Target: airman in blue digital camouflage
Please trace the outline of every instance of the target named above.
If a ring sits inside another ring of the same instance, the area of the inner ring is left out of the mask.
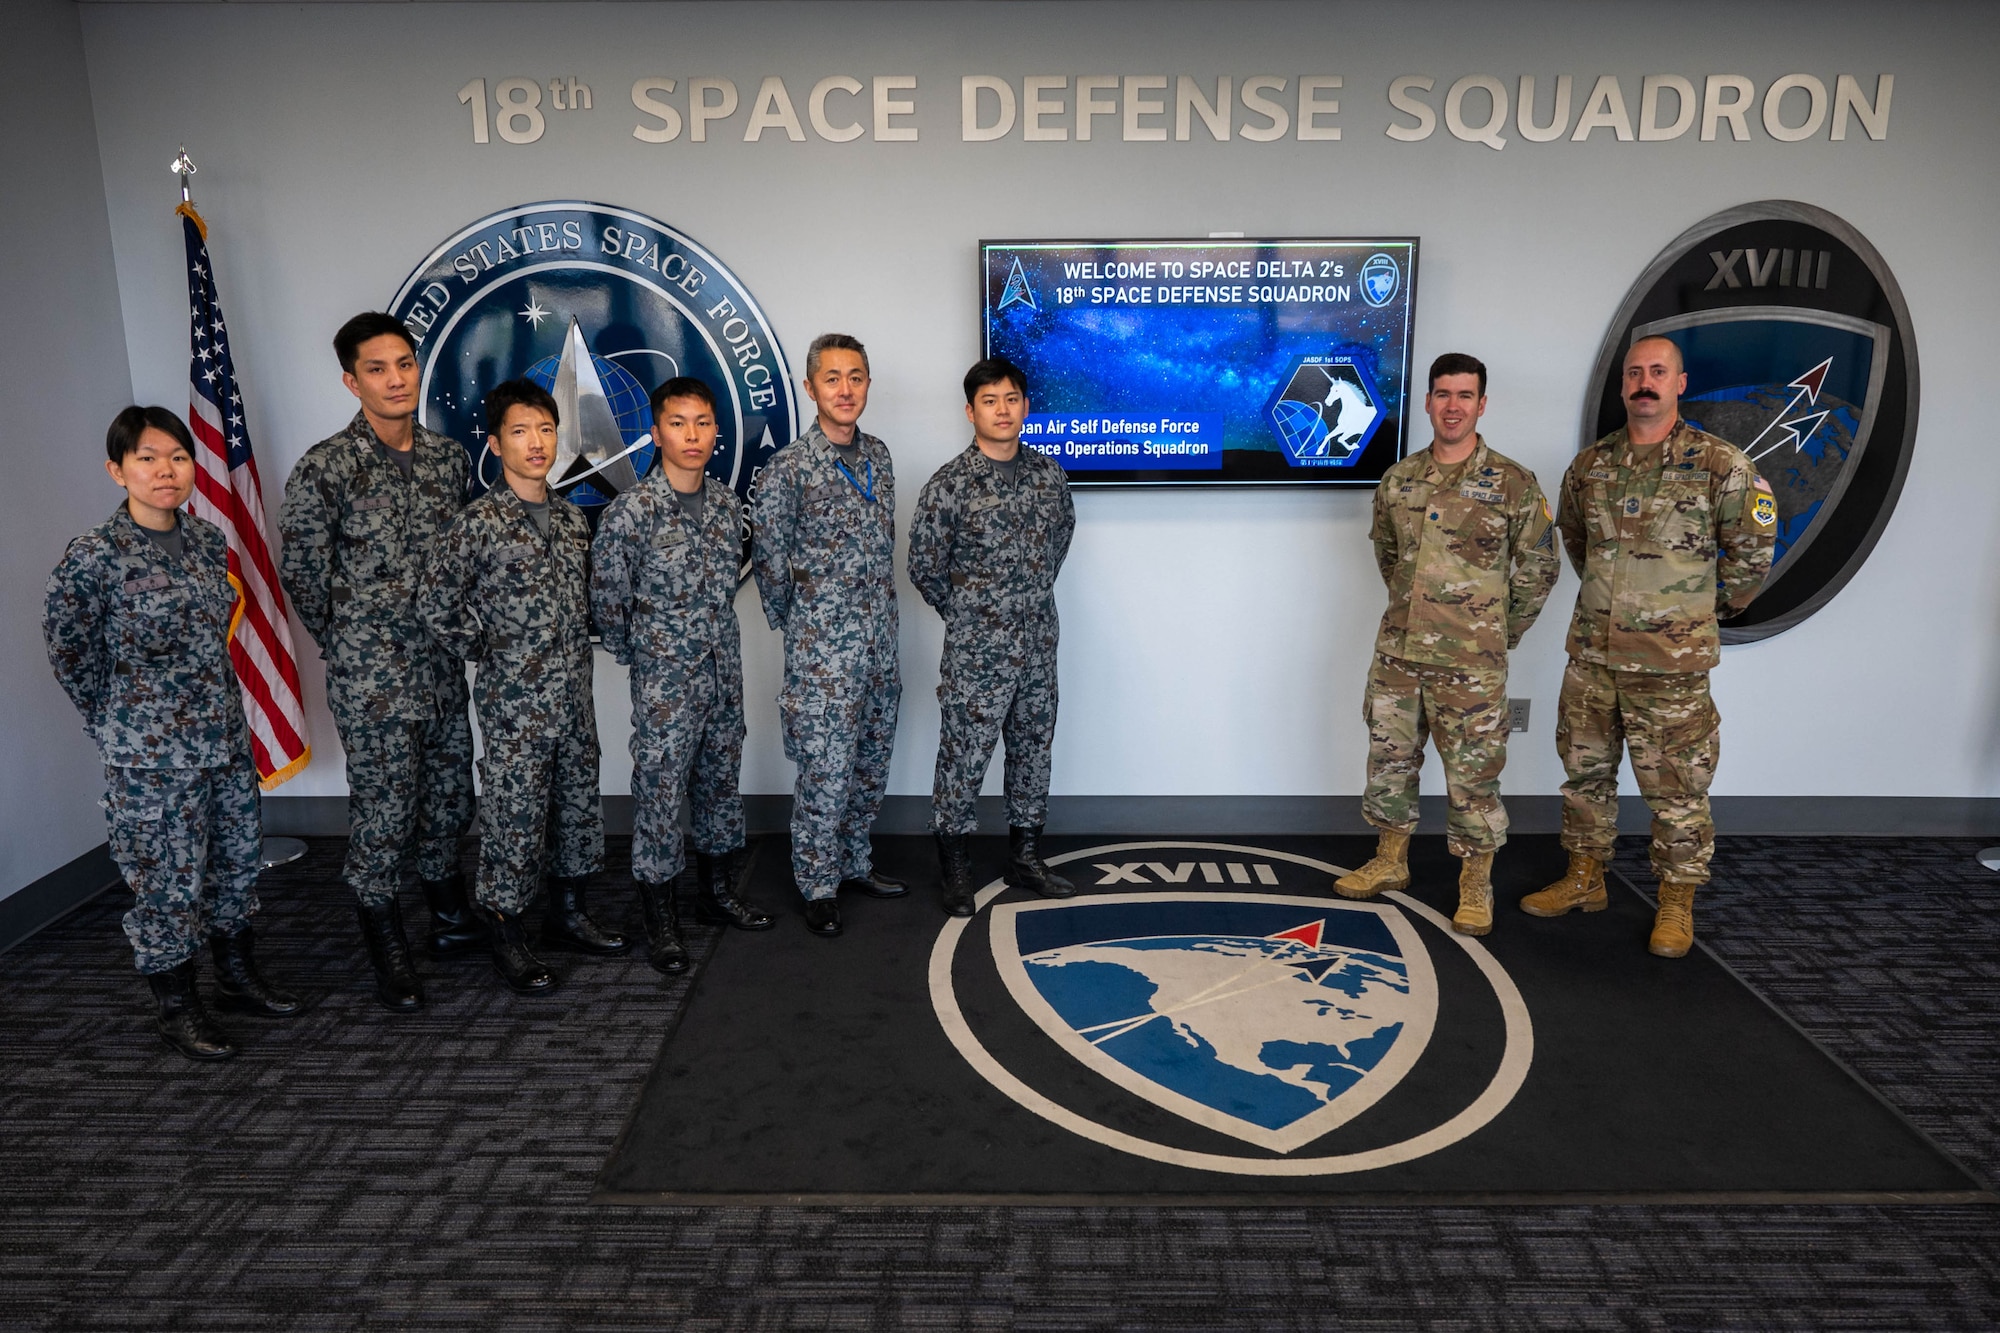
[[[933,824],[942,868],[942,906],[952,916],[972,916],[975,906],[966,839],[976,828],[976,798],[997,742],[1005,743],[1004,781],[1010,843],[1007,884],[1059,899],[1074,894],[1074,884],[1049,869],[1039,851],[1046,821],[1057,705],[1058,618],[1053,589],[1074,533],[1075,513],[1062,466],[1019,441],[1029,404],[1024,373],[998,357],[975,363],[963,381],[974,442],[938,469],[921,490],[910,536],[907,570],[918,592],[947,622],[938,695],[942,726],[933,788]]]
[[[262,842],[257,774],[228,643],[238,594],[229,581],[226,540],[219,528],[182,510],[195,488],[195,446],[185,423],[166,408],[129,406],[118,414],[107,433],[107,471],[128,497],[109,519],[71,542],[46,585],[43,631],[53,673],[81,714],[106,768],[109,849],[135,899],[122,924],[156,1003],[159,1032],[190,1060],[228,1059],[237,1049],[207,1013],[196,984],[196,954],[206,938],[215,963],[221,1008],[280,1018],[299,1012],[300,1002],[266,982],[253,960],[251,923]]]
[[[1419,781],[1426,735],[1436,742],[1448,789],[1447,845],[1461,863],[1454,930],[1478,937],[1493,929],[1492,862],[1510,827],[1499,789],[1508,741],[1507,656],[1537,618],[1559,574],[1550,509],[1531,471],[1489,447],[1476,428],[1486,406],[1486,366],[1474,357],[1448,352],[1432,363],[1424,405],[1435,429],[1432,444],[1389,468],[1375,492],[1372,536],[1380,571],[1389,592],[1363,702],[1370,740],[1363,816],[1380,831],[1376,856],[1334,884],[1341,896],[1364,899],[1409,884],[1407,850],[1418,821]]]
[[[361,404],[347,428],[310,448],[288,477],[281,513],[280,576],[298,619],[317,642],[326,663],[327,698],[346,757],[350,836],[343,878],[354,893],[380,1002],[394,1012],[414,1011],[424,1003],[397,901],[403,864],[413,857],[431,913],[430,951],[435,958],[464,954],[484,945],[484,930],[468,908],[459,862],[460,842],[473,816],[472,742],[463,667],[427,634],[415,611],[416,586],[433,541],[466,501],[470,466],[462,445],[416,424],[419,378],[412,335],[393,316],[369,311],[346,322],[333,339],[345,385]]]
[[[871,383],[865,348],[849,334],[824,334],[808,350],[805,390],[816,406],[816,420],[802,436],[776,452],[757,484],[754,505],[753,568],[768,623],[785,637],[785,674],[779,699],[785,752],[798,766],[791,826],[793,874],[806,903],[807,929],[827,938],[842,933],[836,895],[843,888],[883,898],[904,896],[908,886],[873,867],[870,834],[884,795],[899,706],[898,614],[894,578],[894,480],[890,456],[882,441],[857,429]]]
[[[634,815],[632,858],[653,967],[670,974],[688,966],[674,886],[686,863],[679,816],[684,794],[690,797],[701,912],[710,919],[746,930],[769,929],[775,920],[736,896],[736,856],[745,842],[746,825],[739,783],[745,727],[740,633],[734,603],[739,581],[743,510],[731,488],[705,473],[718,437],[714,392],[700,379],[679,376],[663,382],[650,397],[659,469],[610,503],[592,545],[591,598],[603,648],[630,671]]]
[[[548,874],[551,892],[540,935],[543,946],[588,954],[616,954],[629,947],[623,936],[600,929],[588,915],[585,894],[590,879],[603,866],[604,838],[598,783],[600,753],[595,720],[589,591],[590,529],[584,514],[546,484],[556,458],[558,409],[549,393],[527,380],[511,380],[488,391],[483,404],[503,480],[465,508],[440,536],[419,588],[418,611],[432,634],[453,654],[476,665],[473,695],[481,737],[480,855],[475,897],[492,925],[493,962],[503,982],[520,993],[547,993],[558,980],[530,947],[521,916]]]

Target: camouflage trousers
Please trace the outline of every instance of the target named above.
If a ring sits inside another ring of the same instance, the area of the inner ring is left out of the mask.
[[[1662,879],[1699,884],[1708,880],[1714,835],[1707,794],[1719,756],[1719,715],[1712,700],[1706,671],[1663,674],[1616,671],[1571,659],[1565,671],[1558,706],[1557,746],[1569,780],[1563,786],[1562,843],[1567,850],[1608,860],[1613,852],[1618,816],[1617,782],[1621,751],[1629,745],[1634,780],[1653,812],[1651,862]]]
[[[1363,710],[1369,733],[1368,778],[1363,805],[1363,816],[1377,828],[1413,832],[1419,820],[1419,781],[1426,735],[1435,741],[1445,775],[1448,801],[1447,840],[1451,854],[1461,857],[1492,852],[1504,844],[1509,823],[1500,795],[1500,777],[1505,764],[1508,735],[1505,669],[1447,667],[1419,664],[1377,653],[1368,678]]]
[[[473,820],[472,739],[468,715],[462,703],[456,711],[426,723],[389,718],[363,727],[341,728],[350,796],[350,835],[343,877],[360,901],[375,905],[393,900],[399,888],[402,865],[413,850],[421,877],[440,880],[457,872],[460,841]]]
[[[938,689],[941,714],[940,740],[934,773],[933,828],[943,834],[972,834],[977,830],[976,801],[997,742],[1004,742],[1004,788],[1009,827],[1040,827],[1046,823],[1053,739],[1058,711],[1057,659],[1053,649],[1035,652],[1023,665],[1006,664],[982,671],[977,663],[956,663],[951,645],[946,646],[944,678]]]
[[[668,883],[683,871],[686,861],[679,815],[684,794],[690,798],[695,849],[704,854],[727,853],[745,844],[746,823],[739,781],[746,728],[739,682],[733,692],[724,689],[712,654],[687,677],[668,687],[649,679],[645,663],[635,663],[630,677],[633,698],[632,789],[634,800],[632,867],[635,879],[653,883]]]
[[[254,887],[261,865],[261,816],[255,768],[246,755],[240,762],[211,769],[106,768],[109,851],[136,900],[123,919],[123,928],[134,949],[136,970],[147,975],[169,971],[193,957],[208,934],[237,934],[259,908]]]
[[[838,687],[790,690],[780,699],[785,753],[798,767],[791,824],[793,871],[799,889],[807,900],[833,898],[842,878],[866,876],[872,868],[871,831],[882,804],[896,727],[900,688],[892,646],[886,659],[866,669],[859,680],[841,683]]]
[[[593,717],[556,737],[497,738],[484,735],[480,761],[480,851],[475,900],[486,909],[516,916],[535,900],[543,876],[572,877],[594,874],[604,866],[604,834],[599,787],[599,747]]]

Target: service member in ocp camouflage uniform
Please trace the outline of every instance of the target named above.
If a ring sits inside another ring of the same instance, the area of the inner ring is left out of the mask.
[[[1622,750],[1629,745],[1635,781],[1653,812],[1651,860],[1660,881],[1657,914],[1648,949],[1661,957],[1682,957],[1693,946],[1693,894],[1708,878],[1714,836],[1707,795],[1719,755],[1719,716],[1710,695],[1708,672],[1720,663],[1718,618],[1747,608],[1771,568],[1776,524],[1774,496],[1745,453],[1681,421],[1677,408],[1687,380],[1678,346],[1666,337],[1636,341],[1624,360],[1622,386],[1628,424],[1579,454],[1565,473],[1557,516],[1562,539],[1582,581],[1566,647],[1569,655],[1560,695],[1557,743],[1565,768],[1562,840],[1571,860],[1564,878],[1521,900],[1524,911],[1546,918],[1608,905],[1603,875],[1616,838],[1618,768]]]
[[[1378,564],[1389,593],[1363,703],[1370,743],[1364,815],[1380,831],[1376,856],[1334,885],[1345,898],[1366,898],[1408,885],[1407,847],[1419,815],[1419,780],[1426,732],[1436,741],[1448,788],[1448,850],[1462,861],[1454,929],[1485,936],[1493,925],[1492,863],[1510,825],[1499,792],[1508,739],[1507,656],[1538,616],[1559,574],[1549,507],[1531,471],[1489,447],[1476,428],[1486,406],[1486,366],[1473,357],[1450,352],[1432,362],[1425,405],[1435,433],[1431,446],[1391,466],[1375,493],[1373,537]]]
[[[160,1034],[191,1060],[228,1059],[237,1050],[207,1014],[196,985],[196,955],[205,937],[214,956],[221,1007],[267,1016],[290,1016],[300,1002],[265,982],[253,961],[251,925],[262,840],[257,775],[228,644],[237,594],[228,579],[226,539],[216,526],[180,511],[192,494],[196,472],[193,441],[183,421],[166,408],[132,406],[118,413],[107,433],[107,470],[128,496],[111,518],[72,542],[47,583],[43,628],[50,666],[82,716],[105,764],[110,851],[135,899],[122,924],[155,1000]]]
[[[393,316],[369,311],[346,322],[333,339],[345,386],[362,404],[347,428],[308,449],[287,480],[281,515],[280,576],[299,621],[316,640],[326,663],[327,698],[346,756],[350,833],[343,878],[353,891],[381,1003],[393,1011],[413,1011],[424,1003],[397,902],[403,863],[413,855],[432,916],[428,945],[434,957],[462,954],[483,945],[484,933],[469,909],[458,863],[460,842],[473,816],[472,743],[463,668],[422,628],[414,603],[418,579],[432,542],[465,502],[470,466],[462,445],[416,424],[419,378],[412,336]]]
[[[603,648],[630,671],[634,814],[632,869],[641,900],[652,966],[665,973],[680,972],[688,966],[674,886],[686,863],[679,816],[683,793],[690,794],[701,910],[709,918],[747,930],[767,930],[776,922],[735,894],[736,854],[745,843],[746,825],[739,783],[745,727],[740,632],[734,607],[742,549],[742,510],[732,488],[705,474],[718,437],[714,394],[699,378],[672,377],[650,396],[659,470],[611,502],[592,544],[591,598]]]
[[[824,938],[842,933],[836,893],[843,888],[883,898],[904,896],[908,886],[874,869],[870,834],[884,794],[899,705],[898,613],[894,580],[894,480],[890,456],[882,441],[857,429],[871,383],[865,348],[849,334],[824,334],[809,348],[804,386],[817,415],[805,434],[775,453],[757,484],[754,511],[753,568],[768,623],[785,637],[785,677],[779,698],[785,752],[798,766],[791,828],[794,878],[806,902],[806,927]]]
[[[558,413],[551,395],[530,381],[512,379],[487,392],[484,409],[503,480],[465,508],[440,537],[421,581],[417,608],[427,628],[452,654],[476,664],[473,696],[481,734],[481,847],[475,896],[492,924],[494,962],[501,979],[518,993],[546,993],[558,978],[531,950],[521,917],[548,873],[552,890],[541,933],[544,946],[591,954],[615,954],[629,947],[623,936],[601,930],[588,916],[584,891],[603,863],[604,837],[598,788],[599,752],[593,697],[589,597],[590,524],[572,503],[551,491],[545,480],[556,458]]]
[[[1059,624],[1053,589],[1073,536],[1076,517],[1062,466],[1019,441],[1029,404],[1023,371],[1003,358],[975,363],[963,381],[975,442],[940,468],[921,489],[910,535],[908,570],[913,586],[947,622],[939,688],[941,731],[934,778],[933,821],[943,875],[942,902],[949,915],[972,916],[975,906],[966,838],[977,829],[976,798],[997,741],[1005,740],[1005,799],[1011,839],[1006,883],[1050,897],[1070,897],[1075,886],[1049,869],[1039,852],[1050,787],[1052,745],[1058,706],[1057,655]]]

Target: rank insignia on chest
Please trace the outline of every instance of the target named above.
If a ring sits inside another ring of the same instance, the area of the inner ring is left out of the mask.
[[[1624,503],[1624,513],[1628,516],[1635,516],[1640,513],[1641,505],[1640,497],[1627,497]]]
[[[1776,510],[1774,498],[1768,494],[1760,493],[1754,496],[1752,506],[1752,518],[1761,527],[1772,527],[1776,521]]]

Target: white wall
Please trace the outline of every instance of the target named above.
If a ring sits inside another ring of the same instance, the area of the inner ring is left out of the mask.
[[[1984,4],[1927,4],[1891,17],[1875,5],[1605,4],[952,4],[86,5],[83,20],[133,377],[142,400],[183,396],[185,314],[166,160],[189,142],[253,428],[272,493],[302,450],[352,414],[326,344],[344,316],[383,303],[436,242],[485,212],[542,198],[589,198],[651,213],[711,247],[764,304],[796,365],[814,333],[840,327],[870,344],[877,378],[867,423],[896,453],[906,513],[924,476],[965,443],[957,380],[979,351],[973,249],[980,236],[1414,233],[1422,237],[1417,362],[1452,348],[1481,354],[1494,372],[1486,437],[1554,483],[1575,448],[1592,357],[1625,290],[1663,245],[1696,220],[1741,201],[1794,197],[1833,209],[1870,237],[1902,280],[1923,355],[1923,427],[1900,506],[1871,562],[1827,610],[1776,640],[1730,650],[1715,683],[1727,723],[1718,794],[1966,796],[2000,793],[1992,760],[2000,699],[1994,684],[1997,454],[1985,431],[1985,318],[2000,302],[1991,236],[2000,184],[1991,59],[2000,24]],[[1382,594],[1366,545],[1366,494],[1081,494],[1079,535],[1060,588],[1065,630],[1058,793],[1315,794],[1359,792],[1365,744],[1358,700]],[[1527,143],[1514,134],[1501,152],[1438,132],[1419,144],[1391,140],[1386,88],[1398,74],[1434,75],[1433,106],[1461,74],[1575,76],[1579,101],[1599,74],[1619,75],[1635,115],[1640,75],[1744,73],[1760,86],[1789,72],[1896,77],[1888,138],[1777,143],[1752,120],[1750,141]],[[1091,143],[961,142],[960,76],[1095,73],[1341,75],[1341,142],[1124,143],[1106,119]],[[760,78],[781,74],[799,110],[822,75],[917,74],[918,143],[741,141]],[[551,121],[539,144],[474,146],[459,86],[513,76],[583,78],[596,108]],[[1508,790],[1551,793],[1562,777],[1551,744],[1569,575],[1515,660],[1513,692],[1536,700],[1534,731],[1516,740]],[[627,89],[646,75],[732,78],[745,104],[705,142],[638,143]],[[927,792],[936,732],[937,620],[905,589],[905,702],[891,790]],[[741,600],[752,707],[746,790],[789,790],[774,717],[780,650],[747,593]],[[308,664],[317,761],[285,794],[344,791],[315,661]],[[622,683],[600,674],[607,791],[626,791]],[[163,52],[199,52],[200,77]]]
[[[104,428],[132,395],[77,10],[66,0],[19,0],[8,7],[8,38],[0,50],[0,170],[8,229],[0,271],[10,313],[0,324],[0,404],[4,404],[3,452],[11,491],[4,564],[0,564],[0,677],[7,701],[0,711],[0,896],[5,896],[103,842],[103,774],[79,718],[50,674],[40,630],[44,583],[69,539],[106,517],[123,497],[102,470]]]

